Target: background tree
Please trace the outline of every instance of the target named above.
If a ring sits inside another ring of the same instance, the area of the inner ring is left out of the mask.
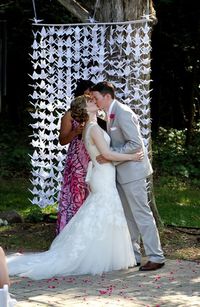
[[[152,34],[152,73],[153,85],[152,104],[153,130],[157,131],[160,126],[168,128],[171,127],[178,129],[187,129],[186,146],[192,142],[193,131],[200,119],[200,106],[199,102],[200,94],[200,90],[199,86],[200,80],[200,20],[199,16],[200,12],[200,6],[198,1],[191,1],[189,5],[187,0],[154,0],[157,13],[158,22]]]

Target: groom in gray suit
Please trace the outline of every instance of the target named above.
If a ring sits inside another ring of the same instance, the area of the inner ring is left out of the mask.
[[[117,186],[124,210],[131,236],[134,251],[137,263],[140,271],[144,271],[157,270],[163,266],[165,260],[161,246],[158,232],[153,215],[148,203],[146,180],[147,177],[152,174],[152,168],[143,142],[137,117],[135,113],[128,106],[121,103],[115,99],[115,93],[114,86],[110,83],[105,81],[94,85],[91,90],[93,98],[99,108],[104,110],[107,115],[107,131],[111,138],[111,146],[114,151],[125,153],[132,153],[143,150],[144,156],[143,160],[140,162],[127,161],[116,165],[116,176]],[[139,243],[141,235],[146,255],[148,259],[147,263],[141,266],[141,256]],[[96,158],[99,163],[105,163],[106,161],[101,155]]]

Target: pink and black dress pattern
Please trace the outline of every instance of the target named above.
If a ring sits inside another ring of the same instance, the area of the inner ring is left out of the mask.
[[[58,212],[57,220],[56,233],[59,234],[65,226],[76,213],[83,203],[88,195],[89,192],[87,183],[85,181],[88,165],[90,159],[82,140],[77,137],[73,139],[69,145],[68,150],[63,176],[63,181],[60,194]],[[72,122],[72,129],[76,128],[78,124],[74,119]]]

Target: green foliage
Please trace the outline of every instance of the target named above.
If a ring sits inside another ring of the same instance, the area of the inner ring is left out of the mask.
[[[197,127],[194,131],[193,135],[192,144],[187,147],[185,146],[186,134],[186,130],[182,130],[170,129],[159,128],[158,134],[153,138],[153,165],[155,172],[155,176],[178,176],[182,178],[188,178],[192,180],[198,179],[200,174],[200,167],[199,169],[200,161],[200,128],[197,124]]]
[[[24,212],[25,222],[31,223],[46,222],[55,222],[57,219],[57,206],[55,203],[55,205],[44,208],[43,209],[35,205],[32,205],[32,206],[28,212]]]
[[[29,155],[32,151],[28,142],[29,142],[28,135],[31,132],[26,129],[18,129],[6,121],[2,121],[0,128],[1,128],[0,141],[0,178],[18,177],[27,176],[30,170],[30,159]]]
[[[43,213],[41,208],[37,206],[34,206],[34,208],[33,206],[26,217],[26,222],[35,223],[43,221]]]

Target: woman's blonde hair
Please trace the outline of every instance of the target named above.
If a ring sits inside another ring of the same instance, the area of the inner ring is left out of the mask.
[[[80,123],[86,122],[88,120],[88,116],[89,117],[86,109],[87,101],[91,99],[92,98],[88,95],[82,95],[77,97],[72,100],[70,107],[71,115],[73,119]]]

